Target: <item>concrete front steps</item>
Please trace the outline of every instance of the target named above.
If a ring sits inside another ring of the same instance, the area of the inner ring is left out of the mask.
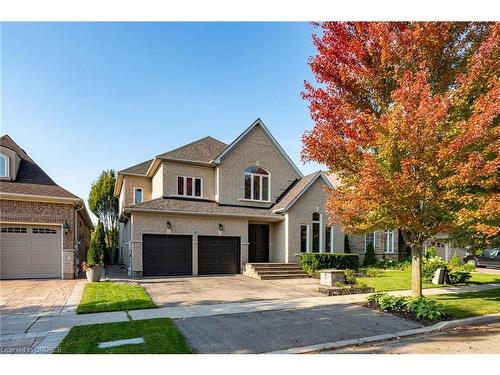
[[[302,269],[298,264],[288,263],[246,263],[245,266],[244,275],[262,280],[291,279],[303,278],[307,278],[308,276]]]

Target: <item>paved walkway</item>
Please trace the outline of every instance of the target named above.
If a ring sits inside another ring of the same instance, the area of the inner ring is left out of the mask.
[[[37,348],[39,352],[43,352],[42,344],[45,337],[52,344],[60,342],[71,327],[78,325],[118,322],[126,321],[130,319],[137,320],[159,318],[169,318],[176,319],[262,312],[270,311],[297,310],[309,309],[337,305],[345,305],[365,301],[368,294],[328,297],[310,297],[285,300],[271,300],[201,305],[170,307],[140,310],[76,315],[74,310],[69,309],[67,313],[54,316],[21,317],[14,315],[2,317],[1,326],[2,334],[0,338],[2,347],[8,347],[19,346],[15,340],[34,339],[30,347]],[[500,288],[500,284],[486,284],[469,286],[427,289],[423,291],[425,295],[430,295],[476,291]],[[409,295],[411,291],[398,291],[390,293],[397,295]]]

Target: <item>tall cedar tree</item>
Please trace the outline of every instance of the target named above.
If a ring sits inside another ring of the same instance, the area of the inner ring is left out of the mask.
[[[457,237],[490,241],[498,239],[500,231],[499,155],[500,143],[499,115],[500,111],[500,23],[426,23],[351,23],[329,22],[316,25],[322,33],[312,36],[318,53],[309,61],[318,85],[306,82],[303,97],[308,101],[314,128],[303,136],[303,160],[324,163],[343,183],[328,193],[327,208],[332,220],[340,222],[346,232],[359,234],[380,229],[400,228],[406,243],[412,248],[412,295],[421,296],[421,269],[423,242],[439,232],[447,232]]]
[[[103,224],[105,233],[106,247],[104,255],[106,264],[117,262],[118,232],[118,199],[114,196],[115,174],[115,170],[104,170],[100,175],[98,179],[92,183],[88,201],[90,210],[96,215]]]

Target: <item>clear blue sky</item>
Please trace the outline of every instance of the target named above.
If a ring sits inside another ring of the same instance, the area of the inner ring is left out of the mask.
[[[87,199],[91,182],[106,168],[122,169],[184,144],[208,135],[229,143],[257,118],[261,118],[291,157],[305,173],[318,169],[317,165],[300,163],[301,135],[312,126],[306,103],[300,96],[304,79],[311,80],[312,75],[306,61],[314,54],[311,36],[316,30],[308,23],[28,23],[5,24],[1,24],[1,134],[8,134],[60,185],[83,198]]]

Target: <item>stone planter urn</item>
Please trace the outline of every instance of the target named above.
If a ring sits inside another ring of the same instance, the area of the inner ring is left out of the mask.
[[[338,282],[345,283],[345,275],[343,270],[339,270],[332,269],[328,270],[321,270],[320,273],[320,283],[321,285],[332,286],[334,285]]]
[[[86,275],[88,282],[99,282],[101,278],[102,272],[102,266],[100,265],[96,265],[86,270]]]

